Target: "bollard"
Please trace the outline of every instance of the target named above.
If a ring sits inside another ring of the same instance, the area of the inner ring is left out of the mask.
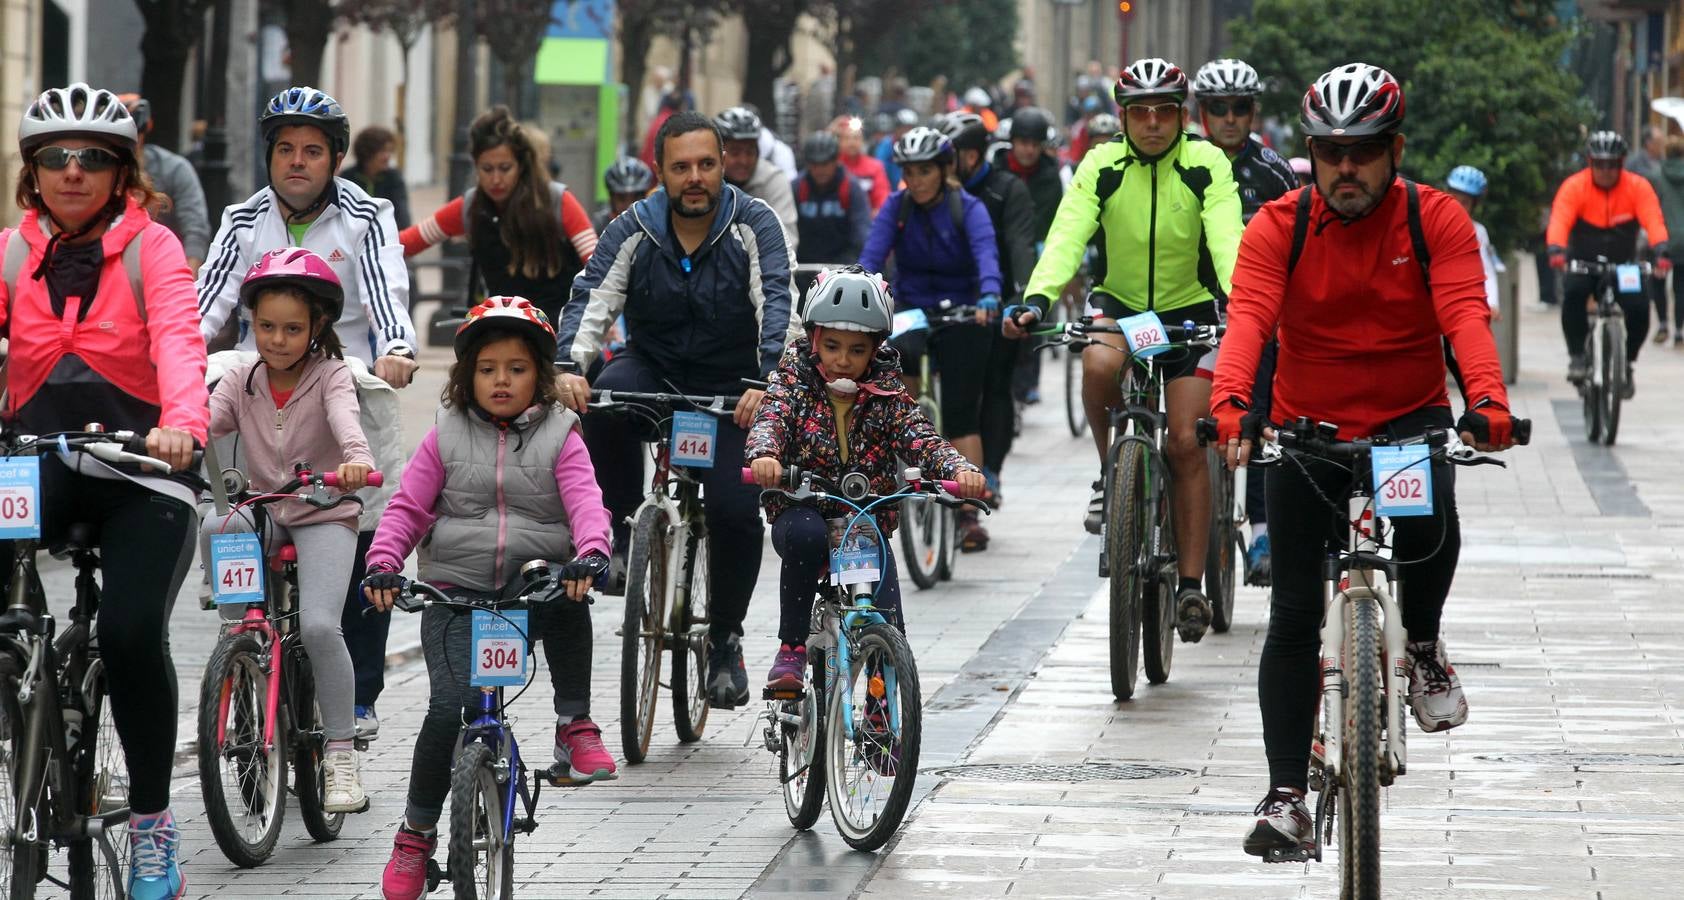
[[[1497,273],[1500,318],[1492,324],[1497,345],[1505,384],[1516,384],[1519,370],[1520,279],[1517,274],[1522,264],[1529,261],[1511,253],[1504,271]]]

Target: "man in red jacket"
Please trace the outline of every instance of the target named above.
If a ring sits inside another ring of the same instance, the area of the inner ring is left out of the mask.
[[[839,162],[856,179],[869,185],[870,208],[874,216],[882,206],[893,188],[889,183],[883,163],[866,152],[862,121],[858,117],[839,116],[831,124],[831,130],[837,135],[840,146]]]
[[[1271,413],[1282,422],[1301,416],[1338,424],[1341,439],[1387,435],[1400,438],[1452,425],[1442,340],[1447,336],[1461,365],[1472,404],[1456,425],[1464,440],[1483,450],[1511,447],[1513,424],[1488,319],[1479,249],[1470,218],[1450,196],[1397,177],[1404,146],[1402,89],[1389,72],[1361,63],[1338,67],[1319,78],[1303,99],[1301,127],[1314,156],[1314,184],[1264,205],[1243,234],[1229,298],[1229,327],[1218,360],[1211,400],[1221,445],[1232,465],[1243,465],[1263,423],[1248,408],[1260,350],[1272,333],[1280,339]],[[1343,516],[1320,496],[1339,498],[1350,474],[1336,465],[1279,465],[1266,471],[1266,500],[1273,546],[1273,594],[1269,630],[1260,661],[1259,694],[1272,786],[1243,845],[1257,857],[1312,841],[1313,823],[1303,800],[1318,699],[1320,626],[1323,615],[1322,568],[1335,519]],[[1393,519],[1393,555],[1401,565],[1403,615],[1411,666],[1410,701],[1420,727],[1432,733],[1464,723],[1467,705],[1439,634],[1439,622],[1461,545],[1451,467],[1441,463],[1432,466],[1433,515]],[[1423,265],[1411,234],[1411,192],[1418,196],[1418,223],[1431,264]],[[1295,231],[1303,237],[1301,251],[1294,253]]]

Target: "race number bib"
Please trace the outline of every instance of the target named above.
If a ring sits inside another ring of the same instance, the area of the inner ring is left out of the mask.
[[[32,456],[0,460],[0,539],[32,539],[41,537],[39,504],[40,492],[39,458]]]
[[[908,332],[928,329],[928,319],[926,313],[920,309],[910,309],[894,314],[891,337],[898,337]]]
[[[210,542],[212,593],[216,605],[248,605],[263,602],[263,552],[258,536],[250,532],[211,534]]]
[[[1432,476],[1429,458],[1430,450],[1426,445],[1418,444],[1395,447],[1375,447],[1371,452],[1374,487],[1374,506],[1377,514],[1390,517],[1433,515]]]
[[[524,610],[505,610],[499,614],[484,610],[475,610],[472,615],[470,648],[472,653],[470,685],[475,687],[516,686],[523,684],[527,678],[526,640],[528,613]]]
[[[714,462],[718,423],[713,416],[701,413],[680,411],[673,414],[670,460],[674,465],[712,468]]]
[[[837,585],[848,585],[858,583],[880,581],[882,576],[882,549],[873,523],[862,518],[844,535],[849,519],[838,518],[827,521],[830,534],[831,555],[830,560],[830,583]]]
[[[1616,280],[1617,288],[1620,293],[1630,294],[1642,292],[1642,275],[1640,266],[1633,264],[1623,264],[1616,266]]]
[[[1169,348],[1166,331],[1158,316],[1151,312],[1144,312],[1121,320],[1117,323],[1123,332],[1129,351],[1134,355],[1140,357],[1149,357],[1160,353]]]

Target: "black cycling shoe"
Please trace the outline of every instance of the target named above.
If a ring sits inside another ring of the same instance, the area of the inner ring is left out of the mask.
[[[1212,609],[1208,600],[1200,589],[1190,587],[1179,591],[1176,598],[1177,630],[1181,640],[1187,643],[1196,643],[1200,641],[1208,629],[1212,618]]]
[[[713,643],[709,656],[709,672],[708,689],[709,707],[719,709],[733,709],[746,705],[749,701],[748,679],[740,645],[740,637],[733,635],[724,641]]]

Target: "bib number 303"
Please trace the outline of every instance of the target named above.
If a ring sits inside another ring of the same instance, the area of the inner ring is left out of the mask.
[[[1424,445],[1409,445],[1397,447],[1375,447],[1371,452],[1374,486],[1374,506],[1377,514],[1390,517],[1423,516],[1433,515],[1432,474],[1428,447]]]
[[[524,610],[507,610],[497,613],[477,609],[472,615],[470,648],[472,653],[470,684],[475,687],[516,686],[523,684],[527,678],[526,635],[528,631],[528,613]]]
[[[32,539],[41,537],[41,520],[39,508],[40,486],[39,459],[32,456],[0,460],[0,539]]]

